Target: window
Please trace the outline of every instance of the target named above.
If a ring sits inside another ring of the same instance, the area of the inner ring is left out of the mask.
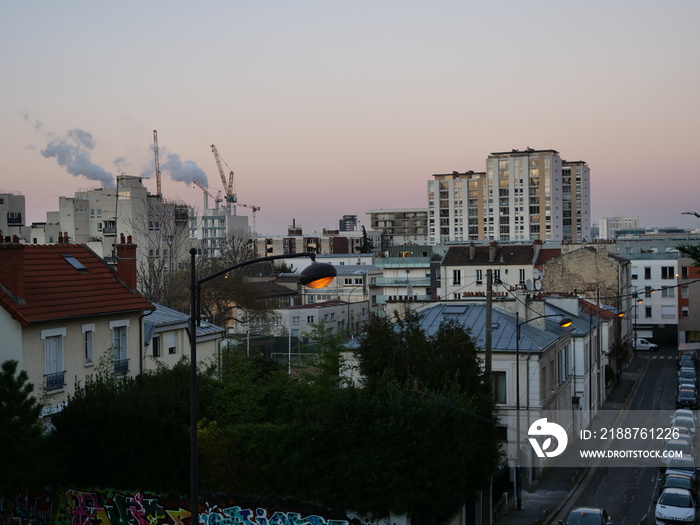
[[[662,291],[662,298],[671,298],[675,297],[675,288],[673,287],[663,287],[661,291]]]
[[[681,269],[681,276],[683,279],[687,279],[689,274],[688,267],[689,266],[683,266]]]
[[[456,285],[461,285],[461,270],[453,270],[453,284]]]
[[[112,332],[112,345],[114,364],[114,373],[125,375],[128,371],[128,341],[127,337],[129,322],[127,321],[112,321],[110,324],[110,328]]]
[[[652,294],[652,290],[651,286],[645,286],[645,296],[646,298],[650,298]]]
[[[161,357],[162,355],[162,346],[161,337],[159,336],[154,336],[152,342],[152,352],[154,357]]]
[[[176,335],[175,333],[172,333],[168,334],[168,351],[169,355],[173,355],[177,354]]]
[[[477,269],[476,272],[476,283],[477,285],[481,285],[483,282],[483,270],[479,269]]]
[[[651,278],[651,267],[644,267],[644,279],[646,280],[650,280]]]
[[[682,318],[688,318],[689,316],[689,309],[687,306],[683,306],[682,308],[681,315]]]
[[[66,333],[65,327],[57,329],[41,330],[41,337],[44,341],[45,359],[45,378],[46,382],[45,386],[47,391],[62,390],[65,384],[64,381],[65,372],[64,367],[64,353],[63,344]]]
[[[652,316],[652,307],[650,306],[645,306],[645,317],[647,318],[651,318]]]
[[[92,365],[94,361],[94,338],[95,324],[82,325],[83,340],[84,352],[84,361],[85,365]]]
[[[661,278],[664,279],[674,279],[675,277],[674,267],[670,266],[663,266],[661,269]]]
[[[634,280],[638,279],[638,268],[634,266],[633,266],[631,270],[631,279]]]
[[[492,275],[492,284],[500,284],[501,282],[500,273],[500,269],[494,269]]]
[[[525,269],[519,269],[519,284],[525,284]]]
[[[494,399],[497,404],[505,404],[507,400],[506,393],[506,373],[503,371],[493,371],[493,391]]]
[[[315,322],[315,317],[312,315],[308,316],[307,317],[307,324],[311,324]]]
[[[689,294],[689,286],[687,285],[683,285],[681,288],[681,297],[686,298],[688,298]]]
[[[675,305],[662,305],[661,308],[661,317],[664,319],[674,319],[676,314]]]

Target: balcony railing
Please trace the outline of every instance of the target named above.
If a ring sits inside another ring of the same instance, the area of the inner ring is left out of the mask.
[[[126,375],[128,372],[128,365],[129,359],[124,359],[120,360],[114,360],[114,375]]]
[[[65,371],[58,372],[45,375],[46,381],[46,390],[49,391],[60,390],[64,388],[65,384]]]

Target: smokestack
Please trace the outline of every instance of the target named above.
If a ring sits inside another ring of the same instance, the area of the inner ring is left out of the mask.
[[[125,242],[123,233],[120,236],[120,243],[116,245],[117,263],[117,276],[132,290],[137,290],[137,279],[136,246],[132,241],[132,237],[128,236]]]
[[[0,284],[17,300],[23,298],[25,294],[24,273],[24,246],[18,242],[0,244]]]

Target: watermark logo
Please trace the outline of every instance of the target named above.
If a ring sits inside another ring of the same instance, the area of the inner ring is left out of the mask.
[[[568,442],[568,437],[564,428],[557,424],[552,422],[548,422],[546,418],[542,418],[535,421],[530,427],[528,431],[528,436],[548,436],[543,442],[541,446],[537,438],[529,437],[529,440],[537,456],[541,458],[548,457],[555,457],[563,453],[567,446]],[[552,437],[556,438],[557,444],[555,450],[548,450],[552,445]]]

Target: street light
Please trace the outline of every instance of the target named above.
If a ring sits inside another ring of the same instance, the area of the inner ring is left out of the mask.
[[[515,479],[516,505],[516,509],[521,511],[522,505],[522,500],[521,495],[522,491],[521,474],[520,470],[522,463],[520,441],[520,372],[519,374],[521,326],[535,320],[553,317],[561,317],[559,325],[564,328],[572,325],[572,318],[564,317],[560,314],[542,315],[531,318],[524,321],[520,322],[519,317],[519,312],[516,311],[516,443],[517,447],[516,454]],[[529,392],[527,392],[528,398],[529,401]]]
[[[199,279],[196,278],[195,259],[197,248],[190,248],[190,255],[190,350],[190,424],[191,428],[190,441],[190,500],[191,514],[190,525],[197,525],[199,521],[198,504],[199,486],[197,432],[198,411],[196,337],[196,328],[200,323],[201,291],[202,284],[213,279],[245,266],[257,263],[287,258],[309,257],[313,262],[300,273],[299,283],[309,288],[321,288],[330,284],[337,274],[335,267],[327,263],[319,263],[315,261],[316,254],[312,252],[305,252],[282,255],[269,256],[243,261]]]

